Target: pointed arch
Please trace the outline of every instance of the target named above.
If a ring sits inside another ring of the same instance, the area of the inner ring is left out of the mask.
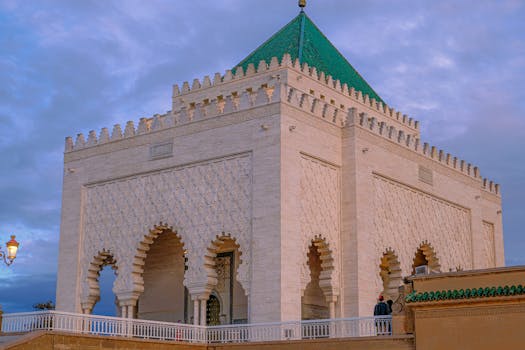
[[[321,265],[322,270],[321,271],[319,279],[320,279],[320,285],[326,297],[334,295],[335,289],[333,283],[333,272],[335,271],[335,267],[333,254],[326,239],[320,236],[316,236],[312,241],[312,243],[317,249],[320,255]]]
[[[420,245],[417,249],[413,259],[412,270],[412,274],[416,273],[415,272],[415,268],[419,266],[426,265],[428,266],[429,273],[436,273],[441,271],[441,266],[438,258],[434,248],[429,242],[425,240]]]
[[[137,299],[136,304],[135,315],[139,318],[166,322],[187,321],[188,317],[187,310],[187,301],[184,280],[186,268],[186,253],[183,242],[177,231],[173,227],[161,222],[152,228],[139,244],[134,260],[133,268],[134,284]]]
[[[144,237],[137,247],[135,255],[133,259],[133,269],[132,273],[134,288],[134,292],[138,293],[142,293],[144,290],[144,281],[143,277],[145,264],[147,253],[155,240],[159,235],[165,232],[169,232],[175,235],[180,241],[184,248],[184,242],[176,229],[169,225],[165,223],[160,222],[159,224],[153,226]]]
[[[82,297],[81,305],[83,313],[91,313],[95,304],[100,300],[100,286],[99,279],[101,271],[105,266],[110,266],[114,270],[116,275],[118,275],[118,266],[113,254],[112,254],[110,250],[103,249],[95,256],[93,258],[89,265],[86,279],[88,288],[86,294]]]
[[[224,233],[224,231],[221,235],[217,235],[206,250],[204,257],[204,265],[206,273],[211,284],[209,289],[212,289],[217,283],[216,260],[217,254],[225,248],[229,246],[238,252],[238,265],[241,265],[243,262],[241,257],[243,253],[241,247],[236,238],[229,233]],[[239,278],[237,270],[237,275],[234,277],[237,279]]]
[[[210,295],[214,295],[220,302],[223,320],[221,322],[231,323],[241,321],[246,322],[248,315],[248,294],[242,280],[240,280],[240,269],[242,262],[242,248],[235,237],[228,233],[224,233],[217,235],[210,243],[206,250],[204,257],[204,270],[207,276],[208,285],[205,289],[211,291],[206,298],[208,299]]]
[[[385,251],[382,255],[379,266],[380,269],[379,274],[383,283],[383,289],[381,293],[384,296],[385,300],[396,300],[398,296],[398,289],[402,284],[402,272],[400,263],[399,259],[397,255],[393,249],[389,247]]]
[[[336,268],[333,252],[330,247],[328,240],[321,235],[315,235],[313,239],[310,240],[306,253],[307,258],[302,268],[308,270],[308,255],[310,252],[310,247],[314,246],[319,254],[321,264],[321,272],[319,278],[321,287],[326,296],[338,295],[334,273]],[[303,275],[308,276],[307,279],[303,280],[302,287],[302,292],[304,292],[306,286],[310,281],[309,273],[303,270]]]
[[[303,280],[303,284],[301,292],[301,319],[335,318],[335,305],[339,292],[336,286],[335,266],[333,253],[326,238],[316,234],[309,242],[305,262],[308,278]]]

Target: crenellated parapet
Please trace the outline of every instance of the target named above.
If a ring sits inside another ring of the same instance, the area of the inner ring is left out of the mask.
[[[311,67],[306,63],[300,64],[299,60],[292,61],[289,54],[285,54],[280,60],[274,56],[269,63],[262,59],[256,67],[250,63],[245,72],[241,66],[233,70],[227,70],[224,75],[216,72],[213,78],[206,76],[201,80],[195,78],[192,83],[184,82],[181,87],[174,85],[173,90],[173,110],[177,110],[184,105],[193,104],[207,98],[209,89],[216,89],[215,93],[226,95],[239,93],[243,89],[250,91],[256,89],[270,79],[279,79],[280,75],[276,72],[285,68],[307,76],[330,92],[330,96],[325,96],[325,93],[319,93],[318,99],[324,100],[333,105],[350,107],[349,104],[357,105],[371,113],[377,113],[378,118],[384,118],[403,125],[419,134],[419,121],[414,119],[375,99],[337,80],[321,71],[317,71],[316,67]],[[260,76],[262,80],[252,79],[248,83],[245,78],[255,78]],[[276,74],[267,76],[269,72],[275,72]],[[292,84],[297,86],[297,80]],[[287,82],[292,85],[291,81]]]
[[[348,125],[354,125],[369,131],[388,140],[413,151],[446,167],[454,170],[481,182],[481,188],[484,190],[499,196],[500,194],[500,186],[486,179],[481,177],[479,168],[440,149],[410,135],[384,122],[378,122],[376,118],[370,117],[365,113],[358,113],[355,108],[350,108],[348,111],[347,121]]]
[[[482,189],[486,191],[494,194],[501,195],[500,192],[500,185],[496,183],[495,183],[491,180],[486,179],[488,178],[483,178],[482,181]]]
[[[499,185],[480,177],[478,168],[467,162],[426,143],[420,142],[419,122],[379,101],[336,80],[306,63],[301,64],[298,60],[292,61],[288,53],[280,59],[273,57],[270,62],[260,61],[256,68],[252,63],[244,71],[242,67],[226,71],[223,75],[216,73],[213,77],[205,76],[202,80],[194,79],[192,83],[184,82],[181,87],[174,85],[172,110],[149,118],[141,117],[137,125],[132,121],[128,121],[124,127],[116,123],[111,131],[107,128],[102,128],[98,134],[93,130],[88,133],[87,138],[81,133],[74,139],[67,136],[65,144],[65,153],[75,151],[204,120],[278,102],[285,103],[302,110],[312,116],[341,128],[350,124],[363,128],[468,176],[480,180],[482,189],[496,195],[500,194]],[[321,85],[321,90],[313,91]]]
[[[298,60],[292,62],[289,54],[285,54],[280,61],[276,56],[268,63],[262,59],[256,67],[251,63],[244,72],[241,66],[234,70],[227,70],[224,75],[216,73],[213,78],[206,76],[202,80],[194,79],[192,83],[184,82],[181,88],[175,84],[173,88],[173,109],[164,114],[157,114],[149,118],[141,118],[136,126],[133,121],[128,121],[124,127],[116,123],[110,132],[108,128],[102,128],[98,134],[92,129],[86,137],[81,132],[74,141],[72,137],[67,137],[65,143],[65,152],[71,152],[152,132],[251,108],[275,102],[279,100],[298,105],[315,116],[342,127],[346,118],[344,105],[322,95],[316,96],[293,87],[283,77],[288,69],[307,75],[332,91],[361,105],[372,108],[378,119],[386,118],[406,126],[418,134],[419,123],[411,118],[366,95],[345,84],[341,85],[340,80],[335,80],[305,63],[301,66]],[[283,92],[280,88],[284,84]]]
[[[334,105],[316,97],[310,94],[297,89],[289,85],[285,85],[285,101],[291,105],[300,109],[318,118],[335,125],[342,127],[346,124],[346,113],[343,109],[339,108]]]
[[[141,118],[136,128],[133,121],[127,121],[123,132],[121,124],[115,124],[110,135],[107,128],[102,128],[98,136],[94,130],[89,131],[87,141],[83,134],[79,133],[73,143],[73,137],[66,137],[65,146],[65,152],[71,152],[95,146],[162,130],[227,114],[269,104],[280,100],[280,84],[275,87],[269,87],[265,86],[261,87],[255,92],[244,91],[241,95],[229,95],[223,98],[219,98],[204,102],[181,107],[178,111],[170,111],[163,115],[157,114],[150,118]]]

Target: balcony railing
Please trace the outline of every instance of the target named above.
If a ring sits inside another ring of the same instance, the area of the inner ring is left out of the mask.
[[[147,339],[153,339],[200,343],[235,343],[301,339],[340,338],[385,335],[391,335],[391,316],[386,316],[296,321],[269,323],[227,325],[215,326],[201,326],[145,320],[81,314],[53,311],[4,314],[2,322],[2,332],[6,333],[17,332],[29,332],[39,330],[45,330],[97,335],[131,337]]]

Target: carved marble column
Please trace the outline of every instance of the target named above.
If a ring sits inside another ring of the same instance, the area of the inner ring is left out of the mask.
[[[129,292],[121,292],[117,294],[118,302],[121,309],[121,318],[134,318],[134,311],[139,297],[139,293],[134,291]]]
[[[195,298],[194,300],[193,298],[194,306],[193,315],[194,325],[199,325],[199,303],[200,303],[199,299]]]

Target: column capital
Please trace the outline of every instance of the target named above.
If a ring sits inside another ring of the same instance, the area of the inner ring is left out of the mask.
[[[338,296],[336,295],[325,295],[325,299],[327,303],[336,303],[338,298]]]
[[[130,291],[128,292],[122,292],[116,293],[117,298],[118,300],[119,306],[135,306],[137,302],[140,295],[140,293],[136,291]]]
[[[85,313],[91,313],[93,309],[95,304],[100,300],[100,296],[88,296],[85,300],[81,301],[81,308],[84,314]]]
[[[206,291],[202,292],[192,293],[190,291],[191,300],[202,300],[206,301],[209,299],[211,292]]]
[[[190,294],[192,300],[207,300],[209,297],[211,293],[212,289],[209,285],[205,284],[207,285],[197,285],[187,286],[189,294]]]

